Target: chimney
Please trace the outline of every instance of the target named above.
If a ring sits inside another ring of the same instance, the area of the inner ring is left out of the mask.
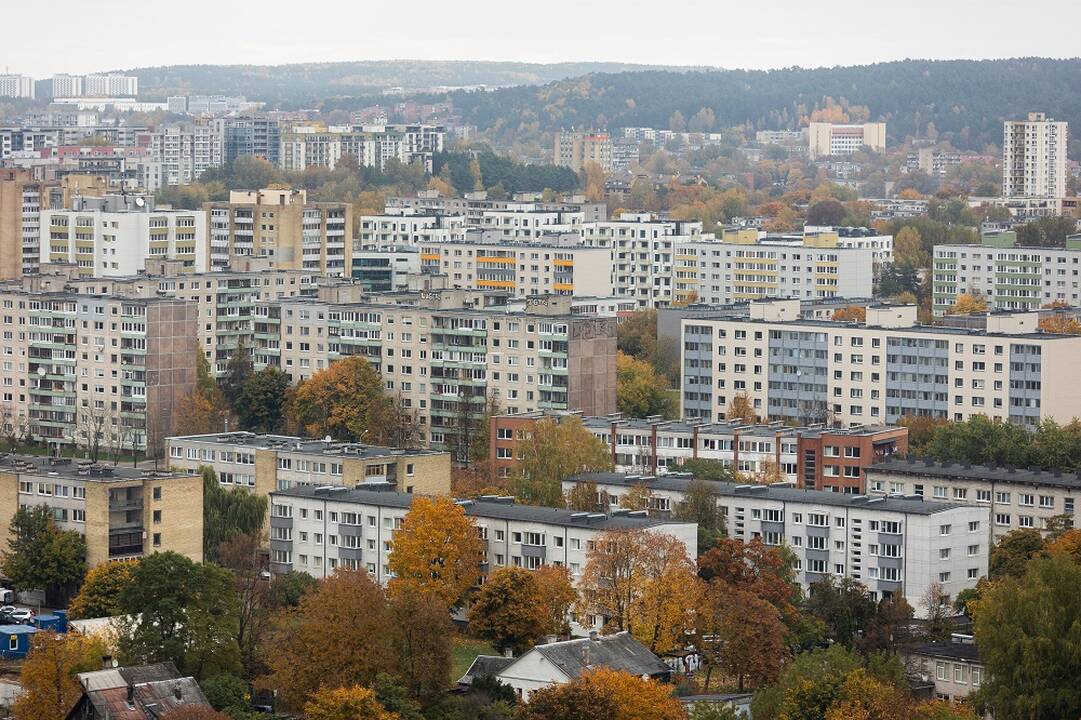
[[[129,682],[127,686],[126,693],[126,701],[129,707],[134,705],[134,685]]]
[[[504,650],[503,654],[505,658],[514,658],[513,648],[508,646]]]
[[[104,655],[101,657],[102,663],[102,669],[112,669],[112,655]]]
[[[175,700],[179,701],[183,699],[181,684],[179,682],[174,685],[173,689],[173,693]]]
[[[594,641],[598,639],[598,631],[592,628],[589,632],[589,639]]]

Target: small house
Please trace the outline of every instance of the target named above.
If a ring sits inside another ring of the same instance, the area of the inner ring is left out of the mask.
[[[24,625],[0,625],[0,658],[7,659],[21,659],[26,657],[30,649],[33,635],[38,631],[35,627]]]

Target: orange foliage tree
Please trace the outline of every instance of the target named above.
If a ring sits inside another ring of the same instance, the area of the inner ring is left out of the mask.
[[[305,715],[308,720],[358,720],[362,717],[366,720],[398,720],[398,714],[387,711],[377,698],[373,690],[359,685],[354,685],[349,687],[320,689],[304,707]]]
[[[392,442],[395,434],[396,413],[393,400],[383,392],[383,382],[375,368],[363,357],[351,356],[333,362],[326,368],[317,372],[308,380],[301,383],[292,394],[289,413],[291,419],[301,432],[314,436],[328,435],[341,441]]]
[[[832,320],[840,322],[866,322],[866,307],[862,306],[846,306],[835,310],[832,316]]]
[[[1081,322],[1077,318],[1064,315],[1053,315],[1040,320],[1037,327],[1044,332],[1057,334],[1076,335],[1081,335]]]

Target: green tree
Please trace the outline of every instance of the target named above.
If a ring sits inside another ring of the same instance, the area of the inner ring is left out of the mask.
[[[469,624],[471,632],[490,642],[498,649],[510,649],[517,655],[537,642],[543,635],[545,621],[539,590],[530,571],[523,568],[513,567],[500,567],[491,572],[482,586],[473,594],[469,615]]]
[[[169,551],[150,555],[142,559],[135,568],[131,582],[120,594],[119,607],[126,620],[120,624],[118,646],[125,662],[140,664],[172,660],[182,672],[200,679],[224,672],[239,672],[240,666],[236,638],[237,608],[232,573],[216,565],[200,565],[177,553]]]
[[[42,589],[54,601],[63,602],[83,579],[86,571],[86,542],[79,533],[59,529],[53,519],[51,510],[45,505],[35,507],[18,507],[11,521],[7,550],[3,553],[0,569],[18,590]]]
[[[851,648],[858,634],[867,627],[875,614],[876,606],[869,596],[865,587],[855,579],[845,577],[838,581],[831,578],[820,580],[811,585],[809,596],[805,602],[805,611],[825,624],[827,628],[828,637],[847,648]]]
[[[396,662],[397,674],[409,696],[427,704],[441,696],[446,690],[449,682],[453,629],[447,607],[441,599],[429,594],[414,592],[394,594],[389,600],[388,613],[392,629],[387,638]]]
[[[683,500],[679,502],[674,511],[674,517],[679,521],[697,523],[698,551],[700,555],[715,547],[718,541],[725,536],[724,518],[717,507],[716,499],[705,480],[695,477],[688,483]]]
[[[752,703],[752,716],[758,720],[821,720],[840,695],[841,688],[847,675],[861,666],[858,658],[842,646],[834,645],[827,649],[818,649],[795,656],[782,672],[777,683],[755,693]]]
[[[1018,529],[1004,535],[991,547],[988,577],[993,580],[1006,577],[1015,578],[1022,577],[1025,573],[1029,562],[1044,552],[1045,542],[1039,531],[1034,529]]]
[[[328,435],[337,440],[374,443],[387,441],[394,428],[394,409],[392,399],[383,393],[383,382],[377,370],[362,357],[351,356],[333,362],[296,387],[293,393],[289,414],[302,432],[315,436]]]
[[[219,674],[204,680],[200,684],[201,689],[212,707],[216,710],[224,712],[232,716],[246,716],[250,701],[249,683],[242,678],[231,674]]]
[[[652,365],[655,363],[657,350],[657,312],[653,309],[648,309],[635,312],[622,320],[618,326],[617,335],[617,347],[619,352]]]
[[[735,482],[735,475],[730,465],[717,460],[698,458],[687,459],[676,469],[680,472],[689,473],[699,480],[716,482]]]
[[[1065,556],[1032,560],[1022,578],[1007,577],[991,584],[982,594],[974,614],[974,634],[986,672],[982,687],[976,692],[977,707],[991,711],[999,720],[1019,720],[1031,718],[1072,718],[1081,716],[1081,686],[1076,682],[1081,670],[1081,658],[1076,650],[1081,644],[1081,567]]]
[[[204,558],[209,562],[216,562],[220,547],[223,543],[242,535],[257,533],[264,525],[267,509],[267,498],[236,487],[227,489],[222,487],[213,468],[203,466],[200,471],[203,481],[203,520],[204,540],[203,544]]]
[[[237,346],[227,363],[225,373],[220,382],[221,389],[230,406],[236,412],[248,381],[254,373],[254,366],[250,351],[242,340],[238,340]]]
[[[841,224],[847,212],[843,204],[836,200],[832,199],[826,199],[813,204],[807,209],[806,221],[808,225],[819,226],[833,226]]]
[[[270,433],[279,432],[283,427],[290,383],[289,374],[270,366],[259,371],[252,373],[244,383],[243,389],[234,405],[234,409],[241,427],[246,430],[262,433]]]
[[[567,416],[558,420],[542,419],[533,426],[528,437],[519,443],[521,458],[518,469],[511,479],[511,490],[518,499],[529,504],[559,506],[563,499],[562,482],[575,474],[612,470],[613,464],[608,447],[585,428],[579,417]]]
[[[646,417],[658,415],[665,418],[673,418],[676,412],[673,400],[668,391],[667,382],[662,376],[658,375],[651,365],[620,353],[617,357],[617,405],[620,412],[629,417]]]

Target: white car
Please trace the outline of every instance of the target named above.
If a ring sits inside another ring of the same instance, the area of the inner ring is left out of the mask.
[[[11,618],[14,622],[22,624],[28,624],[32,623],[35,617],[35,613],[32,609],[26,608],[21,608],[10,606],[0,608],[0,615],[5,615]]]

